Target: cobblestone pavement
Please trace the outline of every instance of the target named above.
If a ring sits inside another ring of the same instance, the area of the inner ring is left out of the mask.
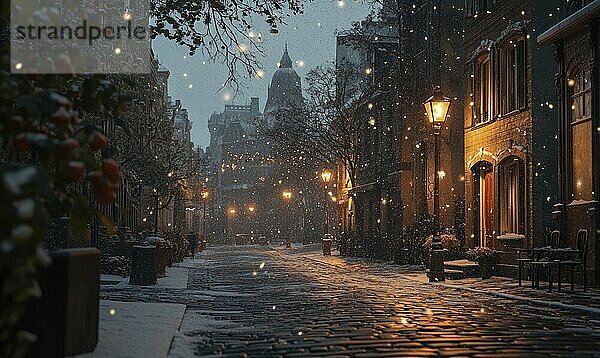
[[[173,302],[186,304],[187,308],[179,334],[172,343],[171,356],[206,355],[257,356],[379,356],[410,357],[433,356],[519,357],[542,356],[600,356],[600,317],[543,307],[533,307],[522,302],[406,280],[397,274],[384,274],[370,270],[367,264],[331,265],[311,259],[309,254],[255,247],[214,247],[202,253],[196,267],[191,268],[187,290],[134,288],[103,291],[103,298],[130,301]]]

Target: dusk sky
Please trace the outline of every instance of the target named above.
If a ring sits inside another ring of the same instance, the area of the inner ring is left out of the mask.
[[[228,101],[224,101],[232,92],[225,89],[218,91],[227,76],[227,70],[224,64],[210,62],[200,54],[191,57],[187,55],[187,49],[163,38],[154,41],[153,47],[162,65],[170,71],[169,92],[172,97],[180,99],[189,112],[190,119],[193,123],[192,138],[195,144],[205,148],[209,142],[207,123],[209,117],[214,111],[221,112],[225,103],[246,104],[251,97],[260,97],[261,112],[266,100],[267,88],[284,50],[287,41],[290,57],[295,62],[294,68],[302,78],[310,69],[322,64],[335,60],[335,35],[337,31],[350,28],[351,24],[364,18],[371,10],[371,6],[368,2],[358,1],[317,0],[313,2],[306,2],[304,6],[304,14],[289,19],[285,25],[280,26],[278,35],[269,34],[267,26],[262,19],[255,20],[255,31],[263,34],[264,55],[259,58],[266,75],[261,79],[254,79],[243,82],[242,92]]]

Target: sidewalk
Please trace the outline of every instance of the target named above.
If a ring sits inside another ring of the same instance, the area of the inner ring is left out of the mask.
[[[570,284],[563,284],[562,292],[557,292],[557,283],[553,284],[553,292],[547,292],[547,282],[540,282],[540,289],[532,289],[530,281],[524,280],[519,288],[517,279],[495,276],[489,279],[483,280],[479,278],[468,278],[457,280],[449,280],[442,282],[430,283],[422,266],[396,265],[392,263],[365,259],[347,258],[336,256],[324,256],[317,252],[305,253],[308,259],[343,269],[358,270],[365,270],[391,278],[406,279],[426,284],[437,285],[458,290],[469,291],[492,296],[512,299],[535,305],[539,305],[567,310],[577,311],[600,316],[600,288],[588,288],[588,292],[583,292],[583,287],[575,284],[575,291],[570,292]]]
[[[178,333],[186,310],[186,305],[173,303],[155,302],[126,302],[115,300],[101,299],[99,311],[99,335],[98,344],[92,353],[78,356],[94,358],[114,357],[121,358],[134,356],[147,358],[167,356],[174,338]],[[158,284],[150,286],[139,286],[129,285],[129,279],[112,275],[101,275],[101,292],[125,290],[142,289],[147,292],[152,291],[179,290],[187,288],[189,269],[199,264],[203,260],[186,258],[183,262],[174,264],[166,269],[167,276],[158,279]]]

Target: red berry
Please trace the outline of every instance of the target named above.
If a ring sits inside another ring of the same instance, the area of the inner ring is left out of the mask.
[[[94,186],[96,198],[100,204],[104,205],[108,205],[114,202],[116,197],[116,193],[113,185],[111,185],[104,177],[98,184]]]
[[[71,115],[67,110],[65,107],[61,106],[52,116],[52,120],[56,125],[61,126],[65,126],[71,123]]]
[[[101,133],[97,131],[95,131],[89,136],[88,140],[90,145],[90,147],[93,151],[97,151],[102,149],[106,147],[107,143],[107,138]]]
[[[17,152],[24,152],[31,151],[32,148],[32,144],[30,139],[28,133],[20,133],[15,137],[14,142],[14,147]]]
[[[78,141],[72,138],[70,138],[63,140],[60,144],[60,149],[62,154],[66,156],[68,156],[72,151],[76,149],[80,146]]]
[[[104,175],[110,182],[114,184],[119,183],[120,179],[120,177],[119,164],[113,159],[106,159],[103,161],[102,170]]]
[[[71,161],[68,163],[67,174],[68,178],[73,181],[75,181],[79,180],[84,176],[85,172],[85,165],[83,162],[79,161]]]

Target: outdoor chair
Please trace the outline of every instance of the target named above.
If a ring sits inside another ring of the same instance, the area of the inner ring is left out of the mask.
[[[552,292],[552,267],[557,265],[556,254],[553,249],[557,249],[560,242],[560,231],[556,230],[551,233],[547,248],[536,248],[532,250],[532,260],[530,263],[532,275],[532,286],[539,289],[540,273],[540,268],[545,267],[547,271],[548,291]]]
[[[518,249],[518,255],[516,260],[518,265],[518,274],[519,286],[523,285],[522,284],[523,269],[526,265],[529,266],[529,274],[531,281],[533,287],[534,287],[535,281],[533,275],[533,268],[530,262],[534,261],[534,249]],[[560,231],[556,230],[551,233],[550,238],[549,246],[557,247],[560,240]]]
[[[562,268],[565,267],[570,268],[571,291],[574,291],[574,274],[575,268],[581,266],[583,273],[583,278],[584,292],[587,292],[587,271],[586,266],[587,260],[588,238],[589,234],[586,229],[580,229],[577,234],[577,245],[576,250],[571,253],[575,256],[568,259],[560,259],[556,261],[558,268],[558,290],[560,293],[561,287],[561,276]]]

